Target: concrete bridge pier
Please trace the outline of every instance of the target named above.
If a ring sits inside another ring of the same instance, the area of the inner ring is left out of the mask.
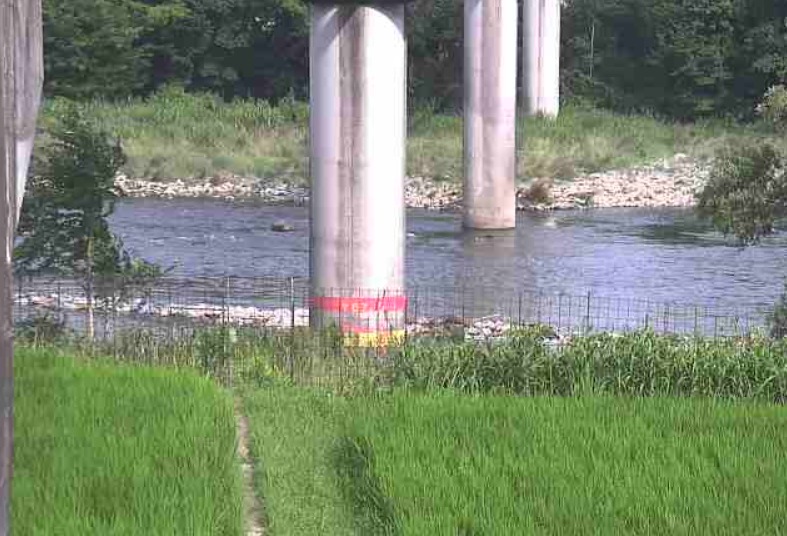
[[[560,53],[560,0],[523,0],[523,109],[526,115],[541,115],[554,118],[559,114],[559,75]]]
[[[515,179],[516,175],[516,134],[517,6],[517,0],[465,0],[464,17],[464,227],[471,229],[506,229],[515,227],[516,203]]]
[[[32,148],[43,77],[41,1],[37,0],[0,1],[0,536],[10,534],[9,504],[13,471],[13,372],[12,307],[13,303],[12,258],[15,228],[18,220]]]
[[[362,4],[313,3],[311,18],[310,54],[311,146],[310,321],[313,328],[339,327],[347,339],[362,346],[383,346],[403,336],[405,319],[404,268],[405,223],[404,196],[406,121],[406,45],[403,1]]]

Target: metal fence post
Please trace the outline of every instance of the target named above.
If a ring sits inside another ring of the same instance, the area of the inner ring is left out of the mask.
[[[521,290],[520,290],[518,294],[518,325],[521,329],[522,325],[523,327],[522,310],[523,294]]]
[[[589,291],[586,298],[586,304],[585,327],[585,332],[586,334],[590,333],[591,327],[591,322],[590,318],[591,312],[591,292]]]
[[[290,380],[294,382],[294,363],[295,355],[294,357],[295,345],[295,331],[296,327],[295,316],[295,297],[294,278],[290,276],[289,280],[290,302],[290,315],[291,313],[290,321],[290,338],[288,362]]]
[[[225,365],[227,365],[227,376],[224,380],[228,383],[230,383],[232,363],[233,359],[230,355],[229,326],[230,324],[229,320],[230,316],[229,308],[230,286],[230,276],[226,276],[225,281],[225,285],[223,298],[222,325],[223,353],[223,360]]]

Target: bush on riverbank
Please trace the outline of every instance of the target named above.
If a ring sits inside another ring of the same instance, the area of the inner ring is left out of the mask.
[[[129,158],[124,170],[127,176],[154,180],[203,179],[226,180],[233,175],[288,182],[301,185],[308,181],[308,104],[285,99],[275,107],[264,101],[236,100],[228,104],[214,96],[188,94],[176,89],[167,89],[147,99],[112,103],[97,101],[84,104],[89,114],[97,118],[102,127],[118,135]],[[519,178],[545,177],[567,179],[579,174],[642,164],[680,152],[699,157],[709,156],[728,139],[757,136],[761,128],[718,122],[704,122],[692,124],[667,123],[647,116],[622,114],[569,105],[565,107],[556,121],[530,117],[519,123]],[[462,181],[462,117],[453,115],[438,115],[426,109],[411,112],[408,145],[408,174],[429,179]],[[61,100],[48,102],[43,112],[42,124],[45,130],[62,107]]]

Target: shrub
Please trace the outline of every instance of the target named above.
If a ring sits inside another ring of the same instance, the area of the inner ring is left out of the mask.
[[[734,234],[744,243],[751,243],[772,232],[774,223],[784,213],[787,206],[787,180],[784,157],[770,143],[750,143],[736,146],[730,146],[721,151],[717,158],[708,183],[698,198],[698,209],[700,216],[710,218],[718,229],[726,234]]]
[[[552,200],[551,195],[552,181],[549,179],[536,179],[526,190],[523,195],[524,199],[535,204],[548,204]]]
[[[17,341],[35,346],[40,345],[48,345],[57,343],[63,341],[67,338],[67,330],[64,321],[60,320],[49,313],[43,313],[17,322],[15,329],[15,338]]]
[[[764,120],[780,130],[787,130],[787,88],[783,85],[777,85],[769,88],[765,94],[761,103],[757,105],[756,110],[757,114]]]
[[[776,339],[782,339],[787,337],[787,283],[785,283],[785,291],[775,305],[774,309],[769,316],[768,320],[771,336]]]

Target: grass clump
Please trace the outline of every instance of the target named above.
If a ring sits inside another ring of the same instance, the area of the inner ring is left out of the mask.
[[[240,473],[235,454],[235,431],[232,398],[212,382],[193,373],[77,360],[54,351],[17,349],[15,379],[16,435],[12,517],[15,534],[101,535],[152,534],[239,535],[242,531]]]
[[[421,390],[450,389],[474,393],[494,392],[527,395],[553,395],[568,396],[591,393],[633,396],[696,396],[726,398],[748,398],[779,402],[787,401],[787,347],[785,343],[766,339],[702,339],[660,335],[647,331],[622,335],[602,334],[574,338],[563,348],[553,348],[535,331],[526,331],[502,342],[491,344],[428,342],[418,342],[403,348],[394,365],[394,383]]]

